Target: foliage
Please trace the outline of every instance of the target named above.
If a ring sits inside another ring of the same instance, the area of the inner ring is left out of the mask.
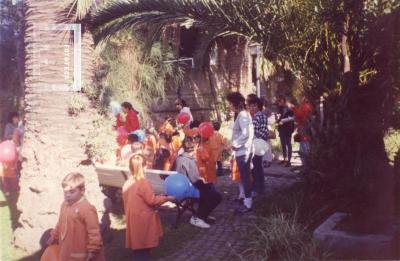
[[[165,94],[167,82],[177,87],[183,76],[182,69],[173,64],[167,64],[163,63],[164,60],[172,58],[172,54],[158,43],[154,44],[149,53],[144,53],[139,34],[125,32],[110,40],[99,47],[98,51],[100,55],[99,70],[96,74],[97,81],[95,88],[91,87],[86,88],[86,92],[90,94],[96,102],[102,112],[107,112],[109,101],[114,100],[121,102],[129,101],[133,104],[134,108],[139,111],[142,123],[146,123],[149,119],[148,108],[165,100]]]
[[[89,131],[88,136],[86,143],[87,153],[91,157],[93,161],[105,163],[109,162],[114,163],[116,162],[115,153],[118,147],[115,138],[115,134],[113,130],[114,120],[107,118],[99,114],[97,119],[93,121],[93,128]]]
[[[257,260],[326,260],[328,257],[319,250],[316,243],[311,239],[311,235],[307,232],[303,226],[297,222],[296,217],[286,215],[282,213],[277,213],[265,218],[261,218],[253,225],[250,233],[253,235],[249,241],[249,245],[247,249],[241,253],[240,258],[242,260],[256,261]]]
[[[252,226],[248,234],[248,244],[246,249],[239,255],[241,260],[324,260],[329,257],[328,253],[321,251],[312,237],[310,232],[313,228],[313,224],[316,217],[310,216],[309,211],[304,210],[307,200],[305,196],[307,188],[303,184],[299,184],[291,188],[275,192],[272,196],[260,198],[255,201],[256,211],[258,219]],[[263,203],[268,202],[268,204]]]
[[[394,163],[394,160],[396,155],[400,150],[400,130],[390,129],[389,129],[385,136],[385,143],[386,151],[391,162],[392,163]]]
[[[71,98],[68,105],[68,112],[70,116],[76,116],[81,112],[85,110],[85,109],[88,105],[87,101],[84,97],[79,94],[74,94]]]

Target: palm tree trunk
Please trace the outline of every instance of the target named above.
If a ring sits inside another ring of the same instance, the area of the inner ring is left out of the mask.
[[[102,210],[102,197],[93,166],[83,166],[79,163],[86,159],[85,148],[86,135],[92,126],[94,112],[88,109],[82,114],[76,117],[70,117],[68,113],[69,102],[74,95],[81,95],[70,92],[51,91],[53,84],[63,82],[65,75],[64,52],[70,48],[68,39],[64,34],[49,30],[39,30],[48,25],[55,24],[61,1],[45,0],[27,0],[25,14],[26,29],[25,34],[25,92],[25,134],[22,152],[23,160],[20,183],[21,190],[17,205],[18,209],[21,213],[19,220],[20,225],[14,233],[16,245],[31,252],[39,249],[39,240],[45,230],[52,228],[56,224],[59,207],[63,200],[63,194],[60,184],[63,177],[71,171],[78,171],[84,174],[86,178],[86,195],[98,210]],[[91,47],[91,37],[87,34],[82,41],[82,77],[90,80],[91,70],[91,59],[93,55]],[[72,68],[69,73],[73,75]]]

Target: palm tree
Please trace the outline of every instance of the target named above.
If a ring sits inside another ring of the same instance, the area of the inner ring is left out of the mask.
[[[84,147],[88,132],[92,127],[94,112],[88,108],[83,114],[76,117],[69,117],[68,108],[71,101],[76,95],[82,96],[80,100],[85,99],[82,94],[77,94],[70,92],[51,91],[52,84],[63,81],[65,74],[64,64],[65,60],[64,52],[72,48],[69,44],[68,35],[50,30],[43,30],[47,25],[56,24],[58,20],[58,11],[62,9],[60,1],[46,0],[26,0],[25,5],[25,65],[26,69],[25,78],[25,135],[22,153],[24,158],[20,181],[21,189],[17,207],[21,213],[19,221],[20,225],[15,232],[15,242],[17,246],[33,252],[39,249],[38,242],[43,232],[54,225],[57,218],[57,210],[62,200],[62,192],[60,188],[60,181],[69,171],[80,171],[86,175],[89,196],[97,207],[101,210],[103,197],[96,180],[93,167],[80,165],[87,158]],[[93,43],[90,34],[84,34],[82,41],[82,78],[89,80],[92,73]],[[70,61],[73,55],[69,51]]]

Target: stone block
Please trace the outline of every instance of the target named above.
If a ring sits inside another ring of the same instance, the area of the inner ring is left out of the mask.
[[[336,228],[337,224],[345,218],[349,214],[337,212],[332,215],[313,232],[313,237],[319,244],[322,249],[332,254],[333,258],[344,259],[388,259],[393,258],[393,250],[395,249],[396,239],[396,230],[394,226],[392,226],[388,229],[380,234],[357,234],[337,229]]]

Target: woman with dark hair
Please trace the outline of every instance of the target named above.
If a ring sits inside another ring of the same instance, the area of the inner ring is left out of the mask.
[[[254,139],[261,139],[268,142],[268,120],[266,115],[262,112],[263,106],[263,101],[254,94],[247,95],[247,103],[249,111],[252,116],[253,123],[254,127]],[[253,183],[252,185],[254,193],[262,194],[264,191],[264,175],[262,163],[264,157],[260,155],[254,155],[252,160],[253,166],[252,172],[253,178]]]
[[[252,190],[250,180],[251,170],[250,166],[253,154],[253,145],[254,129],[251,115],[247,110],[245,104],[245,98],[238,92],[233,92],[228,94],[226,98],[229,103],[230,109],[235,114],[234,119],[235,119],[232,132],[231,146],[234,152],[234,156],[239,170],[241,182],[242,183],[245,197],[243,201],[244,205],[236,211],[239,213],[245,213],[252,210],[252,196],[251,194]]]
[[[187,113],[190,117],[190,121],[189,119],[188,126],[189,124],[192,129],[191,123],[192,125],[193,119],[193,117],[190,108],[186,102],[186,101],[180,98],[178,98],[175,102],[176,107],[180,112],[181,113]]]
[[[283,160],[280,164],[285,164],[286,168],[291,166],[292,148],[292,135],[294,131],[295,127],[294,122],[294,114],[292,109],[287,105],[289,104],[285,96],[278,96],[278,105],[279,117],[277,121],[278,123],[278,130],[280,138],[281,146],[282,146]]]
[[[132,104],[128,102],[124,102],[121,104],[122,110],[126,115],[125,124],[125,126],[124,126],[127,132],[130,133],[140,128],[137,113],[133,108]]]

